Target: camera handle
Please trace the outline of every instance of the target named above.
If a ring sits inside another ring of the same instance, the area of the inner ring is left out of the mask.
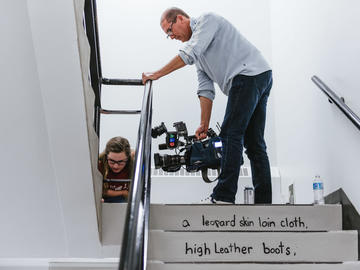
[[[202,168],[201,171],[202,177],[204,181],[204,182],[209,183],[211,183],[217,181],[220,174],[220,168],[217,168],[218,173],[218,177],[213,180],[210,180],[208,177],[208,168]]]

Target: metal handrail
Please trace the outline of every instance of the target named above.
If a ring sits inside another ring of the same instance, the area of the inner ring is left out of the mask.
[[[337,95],[322,81],[317,76],[313,76],[311,79],[328,97],[330,101],[334,103],[356,127],[360,130],[360,118],[345,104],[344,100]]]
[[[114,110],[100,109],[100,113],[103,114],[139,114],[142,112],[139,110]]]
[[[142,80],[140,79],[114,79],[102,78],[101,82],[105,85],[134,85],[138,86],[143,85]]]
[[[96,0],[85,0],[84,10],[85,28],[89,43],[90,47],[90,64],[89,66],[91,85],[94,91],[95,96],[94,111],[94,127],[96,132],[99,137],[100,135],[100,124],[101,94],[101,81],[102,73],[101,66],[98,29],[97,22],[97,15]]]
[[[152,82],[148,81],[145,85],[145,89],[142,106],[135,158],[135,171],[129,194],[123,238],[121,249],[119,270],[135,270],[146,269],[148,232],[148,220],[150,208],[150,183],[151,161],[151,130],[152,108]]]

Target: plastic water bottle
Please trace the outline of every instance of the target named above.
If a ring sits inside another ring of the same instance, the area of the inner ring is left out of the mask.
[[[316,175],[313,181],[313,186],[314,200],[314,204],[324,204],[324,187],[323,182],[320,177],[319,175]]]
[[[244,192],[244,204],[254,204],[254,188],[250,187],[245,187]]]

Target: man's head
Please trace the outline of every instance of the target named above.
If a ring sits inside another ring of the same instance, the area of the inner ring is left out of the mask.
[[[172,7],[164,11],[161,17],[160,23],[161,27],[166,34],[172,39],[180,40],[180,41],[184,42],[188,41],[191,37],[192,33],[190,26],[190,17],[182,10],[176,7]]]

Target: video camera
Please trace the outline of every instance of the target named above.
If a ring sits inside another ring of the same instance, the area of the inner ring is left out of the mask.
[[[206,182],[212,182],[216,180],[210,181],[207,175],[207,169],[217,169],[220,173],[220,168],[222,153],[222,141],[210,127],[207,133],[209,139],[203,141],[197,140],[195,135],[190,136],[189,137],[185,122],[175,122],[172,126],[177,130],[169,132],[163,122],[158,126],[153,128],[150,135],[154,138],[166,133],[166,142],[162,144],[159,144],[159,150],[172,149],[177,153],[174,155],[169,155],[165,154],[162,156],[158,153],[154,154],[155,169],[160,168],[167,172],[175,172],[180,170],[181,166],[185,165],[187,172],[195,172],[201,170],[203,180]],[[179,139],[183,137],[185,141]],[[183,151],[184,155],[180,155]]]

